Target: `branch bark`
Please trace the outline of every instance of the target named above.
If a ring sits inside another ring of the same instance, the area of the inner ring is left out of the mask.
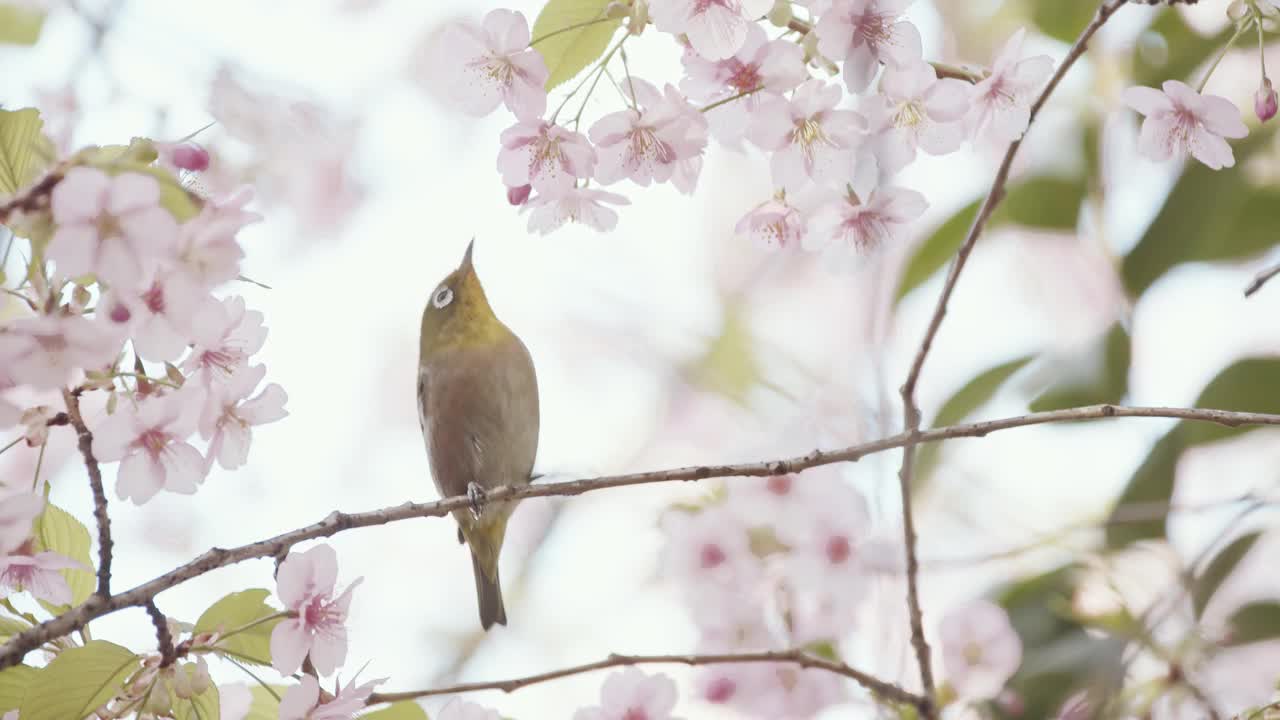
[[[609,488],[665,482],[690,481],[744,476],[759,477],[796,473],[810,468],[858,460],[865,456],[905,446],[909,442],[924,443],[964,437],[980,437],[998,431],[1020,427],[1081,420],[1126,417],[1169,418],[1234,426],[1253,425],[1280,426],[1280,415],[1208,409],[1095,405],[917,431],[917,435],[903,433],[837,450],[812,452],[803,456],[763,462],[729,465],[706,465],[554,483],[495,488],[486,492],[490,501],[551,496],[571,496]],[[232,549],[213,548],[189,562],[136,587],[108,597],[94,595],[79,606],[16,635],[0,648],[0,669],[18,664],[26,654],[45,642],[83,628],[90,620],[130,607],[142,606],[165,590],[219,568],[252,559],[274,557],[301,542],[330,536],[356,528],[377,526],[413,518],[442,517],[457,509],[471,507],[467,496],[456,496],[429,503],[411,503],[360,513],[334,512],[319,522]]]
[[[904,445],[899,480],[903,512],[903,524],[907,578],[907,599],[912,644],[919,667],[924,695],[932,701],[935,693],[929,646],[923,632],[923,616],[919,601],[917,543],[910,497],[916,446],[921,439],[919,433],[921,415],[916,400],[916,389],[923,366],[947,311],[947,307],[961,273],[973,248],[995,209],[1003,199],[1013,161],[1022,143],[1020,138],[1010,144],[995,175],[991,187],[950,267],[934,311],[900,392],[904,411],[904,427],[908,440]],[[1073,65],[1083,54],[1092,36],[1128,0],[1103,0],[1090,23],[1084,28],[1030,109],[1028,131],[1050,96]],[[936,708],[928,707],[923,714],[928,718],[937,717]]]
[[[105,491],[99,464],[93,453],[92,446],[93,436],[82,419],[78,398],[75,392],[64,390],[63,394],[67,409],[67,418],[76,431],[78,438],[78,448],[83,457],[89,479],[94,505],[94,514],[98,530],[99,550],[99,559],[97,573],[97,595],[106,598],[110,596],[110,582],[113,546]]]

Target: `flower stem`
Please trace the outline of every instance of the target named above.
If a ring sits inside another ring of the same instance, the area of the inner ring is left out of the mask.
[[[763,89],[763,86],[756,87],[739,93],[734,95],[714,102],[700,109],[700,113],[704,113],[755,93]]]
[[[1235,33],[1231,36],[1219,52],[1208,69],[1196,89],[1199,94],[1203,92],[1210,78],[1228,51],[1233,47],[1235,43],[1248,28],[1257,21],[1255,16],[1251,15],[1249,18],[1241,22]]]
[[[550,122],[554,124],[558,115],[575,95],[595,76],[583,105],[589,99],[600,76],[610,60],[626,40],[629,34],[618,41],[601,60],[599,65],[592,73],[588,73],[566,96],[550,117]],[[581,118],[581,108],[576,119]]]
[[[531,40],[529,44],[531,48],[539,43],[557,35],[579,29],[616,19],[618,19],[605,16],[577,23],[546,33]]]
[[[249,623],[243,626],[230,631],[220,636],[219,641],[224,640],[235,635],[253,628],[265,623],[273,620],[291,616],[296,617],[296,613],[291,611],[282,611],[260,618]]]

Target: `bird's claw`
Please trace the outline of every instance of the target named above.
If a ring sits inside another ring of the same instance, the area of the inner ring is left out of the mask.
[[[470,482],[467,487],[467,495],[469,499],[473,516],[478,519],[483,509],[486,499],[486,493],[484,489],[475,482]]]

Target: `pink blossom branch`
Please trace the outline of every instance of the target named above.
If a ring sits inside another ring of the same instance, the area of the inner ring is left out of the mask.
[[[957,425],[911,433],[906,432],[837,450],[816,450],[803,456],[745,464],[696,466],[553,483],[495,488],[486,492],[488,501],[554,496],[573,496],[604,489],[645,484],[736,477],[760,477],[796,473],[811,468],[846,462],[854,462],[866,456],[915,443],[936,442],[953,438],[982,437],[993,432],[1020,427],[1094,419],[1125,417],[1167,418],[1220,424],[1232,427],[1250,425],[1280,426],[1280,415],[1210,409],[1095,405]],[[26,654],[46,642],[83,628],[90,620],[130,607],[142,606],[163,591],[214,570],[247,560],[281,556],[297,543],[338,534],[356,528],[379,526],[412,518],[443,517],[456,509],[469,508],[472,501],[464,495],[427,503],[411,503],[360,513],[333,512],[321,521],[256,542],[230,549],[212,548],[191,561],[134,588],[108,597],[94,595],[73,609],[13,636],[0,649],[0,669],[18,664]]]
[[[1268,282],[1278,274],[1280,274],[1280,263],[1276,264],[1263,270],[1257,274],[1243,291],[1244,297],[1248,298],[1258,291]]]
[[[925,696],[932,699],[935,694],[930,651],[923,629],[923,616],[919,601],[917,540],[910,500],[915,451],[919,438],[921,415],[916,400],[916,387],[924,364],[947,310],[948,304],[968,257],[992,214],[1003,198],[1013,161],[1022,143],[1021,137],[1010,144],[998,169],[989,191],[951,265],[933,313],[905,381],[900,390],[904,411],[904,427],[909,439],[904,446],[899,478],[903,510],[903,528],[906,551],[907,595],[912,644],[916,655]],[[1073,65],[1083,54],[1092,36],[1128,0],[1103,0],[1090,23],[1084,28],[1030,109],[1027,131],[1051,95]],[[924,714],[926,718],[936,717],[936,708],[930,707]]]
[[[851,667],[844,663],[822,658],[795,648],[796,650],[731,654],[682,655],[628,655],[612,654],[602,660],[568,667],[524,677],[498,681],[476,682],[416,691],[389,693],[375,693],[368,698],[368,705],[417,699],[424,697],[484,690],[500,690],[508,694],[524,687],[570,676],[614,667],[647,664],[680,664],[692,666],[751,663],[794,663],[805,669],[820,669],[852,679],[869,690],[881,700],[924,708],[928,701],[923,697]]]
[[[63,396],[67,409],[66,418],[75,429],[78,437],[78,448],[84,460],[94,503],[94,514],[98,530],[99,550],[99,560],[97,572],[97,595],[105,598],[110,596],[110,585],[113,545],[105,491],[99,464],[93,453],[92,445],[93,437],[83,420],[76,392],[63,390]],[[54,420],[62,417],[61,412]]]

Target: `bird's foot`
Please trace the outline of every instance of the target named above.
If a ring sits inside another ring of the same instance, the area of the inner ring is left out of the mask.
[[[470,482],[467,487],[467,495],[470,501],[473,516],[478,519],[486,502],[487,496],[485,490],[475,482]]]

